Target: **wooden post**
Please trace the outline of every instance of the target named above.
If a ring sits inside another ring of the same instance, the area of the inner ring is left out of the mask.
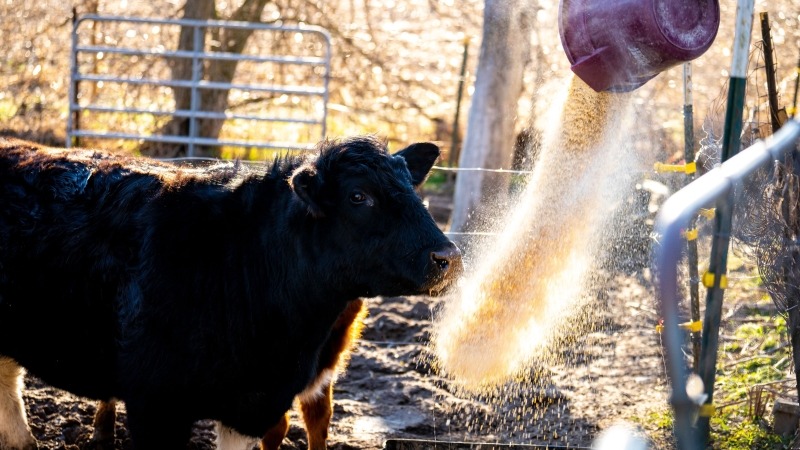
[[[778,98],[776,82],[776,65],[774,61],[774,55],[769,22],[768,12],[761,12],[760,17],[764,56],[766,77],[768,93],[768,99],[772,132],[774,133],[782,126],[778,114]]]

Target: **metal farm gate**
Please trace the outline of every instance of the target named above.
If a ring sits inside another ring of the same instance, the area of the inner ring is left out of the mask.
[[[255,149],[305,150],[326,136],[326,126],[331,53],[330,34],[323,28],[311,26],[288,26],[249,22],[158,19],[87,15],[75,20],[72,33],[71,72],[69,87],[70,102],[67,123],[67,146],[78,145],[81,139],[131,141],[136,145],[149,142],[184,145],[188,157],[194,156],[198,146]],[[210,81],[203,73],[214,61],[235,61],[237,68],[231,82]],[[240,53],[211,50],[222,48],[214,37],[240,32],[250,33],[247,49]],[[218,120],[246,137],[238,137],[236,132],[229,132],[219,139],[201,137],[199,122],[210,119]],[[227,90],[230,101],[227,108],[202,111],[201,95],[212,90]],[[188,119],[188,133],[153,133],[172,117]],[[172,72],[179,59],[191,60],[191,75],[189,79],[175,79]],[[176,50],[179,33],[192,32],[192,50]],[[190,93],[189,109],[176,108],[176,88]]]

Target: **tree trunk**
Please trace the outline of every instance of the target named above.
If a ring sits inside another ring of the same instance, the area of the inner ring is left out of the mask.
[[[214,29],[214,41],[220,43],[216,50],[220,52],[241,53],[253,31],[240,29]],[[235,76],[238,60],[209,60],[203,65],[201,79],[217,82],[230,83]],[[205,89],[199,91],[199,110],[209,112],[222,112],[227,109],[229,89]],[[185,19],[207,20],[217,18],[214,0],[186,0],[183,10]],[[148,143],[142,147],[142,154],[159,157],[172,157],[186,155],[188,146],[184,144]],[[258,21],[268,0],[247,0],[231,15],[230,20],[241,21]],[[190,118],[175,116],[160,129],[156,134],[167,135],[189,136],[190,128]],[[197,119],[197,132],[199,137],[217,139],[224,123],[223,119]],[[178,58],[173,61],[172,80],[192,80],[192,59]],[[173,88],[176,110],[187,110],[191,108],[191,88]],[[181,30],[177,49],[190,51],[194,49],[194,28],[186,27]],[[217,156],[218,149],[214,147],[196,147],[195,156]],[[200,39],[205,42],[204,35]]]
[[[531,20],[529,16],[528,3],[520,0],[486,0],[484,14],[483,37],[476,76],[475,88],[470,108],[466,135],[459,163],[460,168],[507,169],[511,167],[515,141],[514,131],[518,108],[517,103],[522,90],[523,71],[530,58],[530,40]],[[494,206],[507,203],[510,175],[477,171],[458,172],[456,180],[453,215],[450,230],[459,232],[476,230],[484,227],[495,210]]]

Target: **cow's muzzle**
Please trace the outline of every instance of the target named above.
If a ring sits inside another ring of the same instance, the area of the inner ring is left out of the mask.
[[[430,291],[435,292],[440,292],[450,285],[463,271],[461,252],[455,244],[448,243],[430,252],[430,263],[428,276],[431,281]]]

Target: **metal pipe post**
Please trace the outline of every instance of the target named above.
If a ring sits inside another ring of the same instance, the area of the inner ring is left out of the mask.
[[[70,79],[68,96],[70,104],[68,109],[69,111],[67,118],[67,138],[65,143],[67,148],[73,146],[79,146],[79,137],[70,137],[70,133],[74,130],[80,128],[80,110],[77,108],[78,102],[79,81],[77,75],[78,71],[77,52],[75,50],[78,46],[78,40],[77,25],[78,23],[77,10],[74,6],[72,12],[72,22],[73,28],[71,34],[72,45],[73,51],[70,60]]]
[[[193,44],[192,67],[192,84],[190,94],[190,107],[192,114],[189,119],[189,136],[190,140],[187,151],[187,156],[193,157],[195,152],[195,141],[198,136],[198,129],[197,118],[194,113],[198,111],[200,106],[200,101],[197,86],[202,75],[202,67],[200,63],[200,55],[204,47],[203,34],[201,34],[199,26],[193,26]]]

